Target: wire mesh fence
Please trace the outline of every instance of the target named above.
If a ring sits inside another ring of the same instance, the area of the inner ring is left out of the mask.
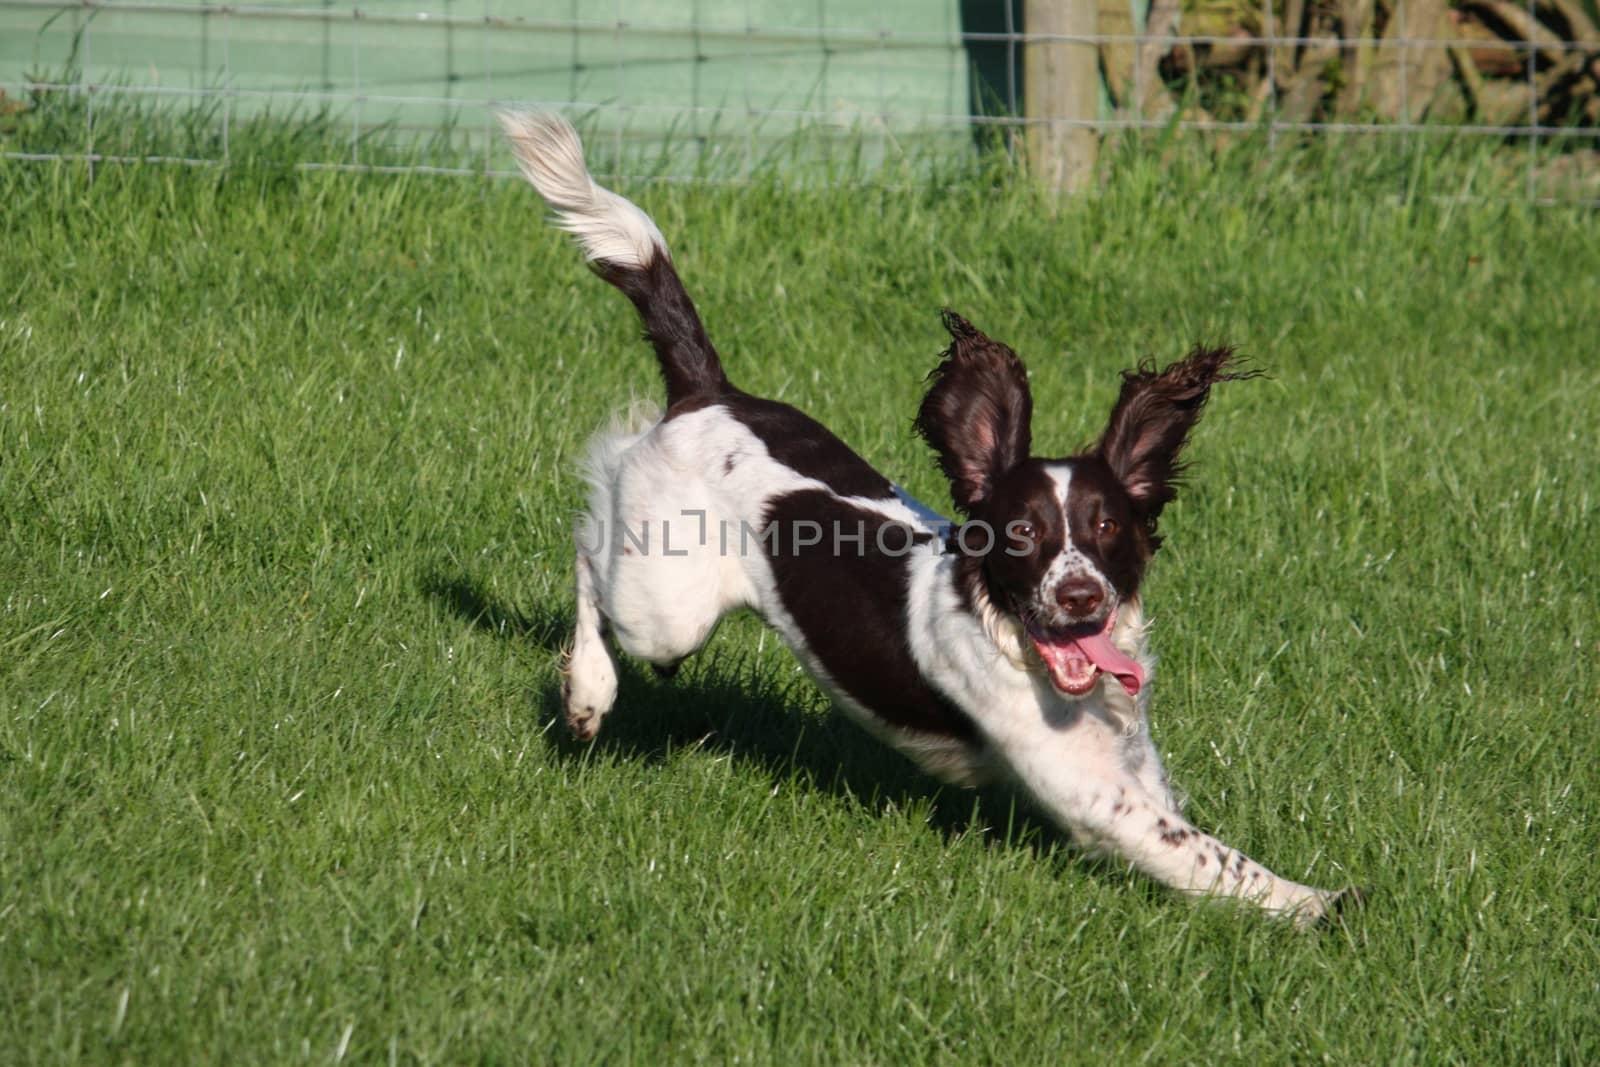
[[[1422,138],[1466,139],[1503,148],[1525,174],[1526,196],[1540,202],[1600,201],[1600,11],[1595,0],[1098,0],[1087,33],[1031,33],[1025,0],[819,0],[803,9],[773,0],[561,0],[371,0],[358,6],[292,0],[241,5],[184,0],[0,0],[0,154],[12,159],[166,159],[199,165],[228,165],[239,126],[267,115],[311,119],[340,132],[318,158],[297,157],[297,165],[360,168],[396,165],[390,149],[403,148],[408,169],[509,175],[512,166],[491,131],[495,106],[532,103],[582,113],[589,138],[610,144],[612,160],[667,178],[739,178],[764,165],[844,151],[859,165],[959,157],[983,146],[1025,152],[1033,130],[1079,130],[1124,138],[1178,130],[1219,137],[1262,134],[1272,148],[1352,135],[1396,144]],[[1036,77],[1049,65],[1094,68],[1099,97],[1064,111]],[[155,139],[123,119],[130,110],[181,115],[191,137]],[[38,136],[41,115],[54,111],[50,138]]]

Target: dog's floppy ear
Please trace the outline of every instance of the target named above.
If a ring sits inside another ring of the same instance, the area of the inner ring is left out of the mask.
[[[1175,494],[1184,469],[1178,458],[1215,382],[1258,377],[1258,370],[1240,370],[1233,346],[1213,347],[1198,346],[1186,357],[1157,372],[1148,364],[1124,373],[1120,393],[1097,449],[1139,509],[1152,522]]]
[[[999,477],[1028,457],[1031,443],[1031,395],[1022,363],[1010,348],[987,337],[958,315],[948,309],[943,312],[943,323],[953,339],[940,364],[929,376],[931,386],[920,407],[914,428],[937,452],[939,465],[950,481],[955,505],[966,512],[988,497]]]

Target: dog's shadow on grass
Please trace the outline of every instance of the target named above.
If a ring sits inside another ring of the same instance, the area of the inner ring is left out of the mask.
[[[585,745],[567,737],[559,685],[549,683],[533,695],[541,724],[549,727],[560,759],[581,759],[594,750],[633,760],[656,762],[691,747],[755,763],[772,779],[800,778],[818,790],[877,811],[927,805],[929,825],[949,839],[976,832],[1002,845],[1043,853],[1068,844],[1066,836],[1030,808],[1019,791],[999,785],[966,789],[939,783],[835,710],[819,715],[816,709],[824,701],[813,683],[797,670],[789,683],[752,668],[746,657],[722,649],[716,638],[673,679],[664,679],[625,655],[616,655],[620,683],[617,703],[595,741]],[[525,612],[506,604],[467,577],[429,574],[421,581],[422,592],[482,632],[554,653],[569,642],[573,624],[570,610]]]
[[[438,572],[428,572],[420,580],[420,588],[424,594],[479,630],[497,637],[525,642],[548,651],[558,651],[570,635],[572,627],[571,617],[552,614],[530,615],[504,603],[466,576],[447,576]]]

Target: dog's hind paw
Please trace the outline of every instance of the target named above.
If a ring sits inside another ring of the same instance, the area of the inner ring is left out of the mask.
[[[573,682],[570,676],[562,680],[562,695],[566,724],[570,734],[576,740],[584,742],[592,741],[598,733],[603,715],[605,710],[591,702],[577,698],[574,694]]]
[[[613,662],[602,644],[580,645],[568,662],[562,678],[562,700],[568,728],[574,738],[581,741],[591,741],[598,732],[602,718],[611,710],[617,697],[618,680]]]
[[[594,708],[586,706],[582,708],[568,707],[566,721],[569,732],[575,740],[586,742],[592,741],[598,733],[601,717]]]

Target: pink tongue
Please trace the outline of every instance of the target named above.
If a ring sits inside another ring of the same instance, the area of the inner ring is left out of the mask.
[[[1100,633],[1089,637],[1074,639],[1070,643],[1075,644],[1101,671],[1114,675],[1130,696],[1138,693],[1144,682],[1144,672],[1140,665],[1116,648],[1106,633]]]
[[[1035,636],[1034,643],[1058,685],[1070,692],[1080,692],[1071,682],[1082,678],[1085,687],[1080,691],[1086,693],[1093,682],[1092,667],[1116,677],[1129,695],[1136,695],[1144,683],[1144,672],[1140,665],[1113,646],[1107,631],[1090,636],[1044,641]]]

